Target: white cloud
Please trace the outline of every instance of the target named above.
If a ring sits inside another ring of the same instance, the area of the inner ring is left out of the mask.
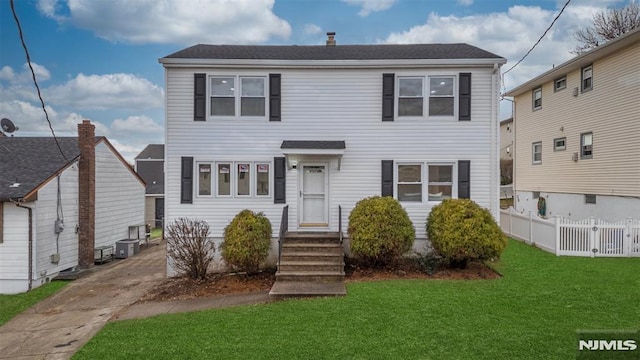
[[[51,75],[48,69],[47,69],[43,66],[33,62],[31,62],[31,65],[36,76],[36,79],[38,82],[43,81],[49,80],[51,77]],[[28,64],[26,62],[23,66],[24,70],[24,74],[25,73],[28,75],[30,80],[32,81],[31,69],[30,69]]]
[[[130,116],[126,119],[115,119],[112,124],[112,129],[117,132],[127,134],[137,134],[141,133],[150,134],[162,134],[164,130],[163,126],[157,123],[152,119],[147,116],[143,115],[141,116]]]
[[[63,84],[49,87],[45,91],[48,101],[78,109],[95,109],[99,110],[114,109],[139,109],[158,108],[162,106],[163,98],[163,89],[147,80],[131,74],[116,73],[118,74],[94,75],[79,74],[74,78]]]
[[[267,41],[275,37],[285,39],[290,36],[291,30],[290,24],[273,13],[274,0],[200,0],[196,1],[170,0],[159,1],[153,0],[40,0],[38,8],[43,14],[56,20],[60,23],[69,23],[75,26],[92,31],[99,37],[115,42],[184,44],[189,45],[197,43],[258,43]],[[63,6],[67,14],[63,14]]]
[[[304,33],[308,35],[316,35],[321,33],[323,31],[322,30],[318,25],[312,24],[305,24],[304,27]]]
[[[411,28],[403,32],[393,33],[380,42],[389,43],[468,43],[507,58],[509,62],[503,66],[502,71],[508,69],[527,52],[543,33],[560,10],[548,10],[535,6],[512,6],[507,11],[461,17],[455,16],[442,16],[436,13],[430,13],[425,23]],[[589,21],[594,13],[604,8],[580,4],[568,7],[552,29],[528,57],[505,77],[505,87],[509,89],[548,70],[554,65],[558,65],[570,59],[573,55],[569,51],[576,45],[572,33]]]
[[[14,79],[15,77],[15,73],[13,69],[9,66],[4,65],[0,70],[0,80],[5,80],[10,81]]]
[[[457,4],[463,6],[470,6],[472,5],[474,1],[472,0],[457,0]]]
[[[133,165],[135,162],[135,158],[146,145],[147,144],[137,145],[125,144],[114,138],[108,138],[109,141],[123,157],[129,164]]]
[[[359,16],[364,17],[368,16],[371,13],[386,10],[392,7],[397,0],[341,0],[350,5],[358,6],[362,7],[358,14]]]

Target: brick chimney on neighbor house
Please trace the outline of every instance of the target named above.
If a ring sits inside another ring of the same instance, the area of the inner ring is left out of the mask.
[[[79,202],[79,225],[78,236],[79,246],[78,259],[79,267],[86,269],[92,267],[94,263],[95,233],[95,126],[88,120],[83,120],[81,124],[78,124],[78,145],[80,152],[78,180]]]
[[[327,34],[326,46],[334,46],[336,45],[335,36],[336,33],[334,32],[329,32],[325,33]]]

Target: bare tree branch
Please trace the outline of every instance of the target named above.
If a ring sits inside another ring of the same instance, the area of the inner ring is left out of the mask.
[[[580,43],[570,52],[577,55],[588,51],[608,41],[618,37],[636,28],[640,27],[640,5],[637,1],[632,1],[626,6],[619,9],[611,9],[597,13],[593,16],[592,24],[575,32],[573,37]]]
[[[209,265],[214,260],[215,250],[215,246],[213,242],[208,239],[209,227],[205,221],[186,218],[179,218],[169,225],[166,230],[165,235],[168,247],[167,251],[172,263],[172,267],[177,271],[194,279],[205,279]]]

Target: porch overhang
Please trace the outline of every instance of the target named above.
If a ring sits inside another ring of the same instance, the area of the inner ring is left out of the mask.
[[[299,156],[309,155],[332,156],[336,156],[338,159],[338,171],[341,167],[341,159],[346,148],[345,141],[323,140],[284,140],[281,145],[281,149],[287,160],[287,167],[290,169],[296,166]]]

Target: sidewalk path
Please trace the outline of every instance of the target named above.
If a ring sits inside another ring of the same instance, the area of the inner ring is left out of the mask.
[[[15,317],[0,328],[0,359],[68,359],[94,336],[114,315],[125,310],[159,282],[166,277],[166,252],[164,243],[152,242],[148,249],[144,249],[136,256],[96,267],[92,273],[74,281],[55,294]]]

